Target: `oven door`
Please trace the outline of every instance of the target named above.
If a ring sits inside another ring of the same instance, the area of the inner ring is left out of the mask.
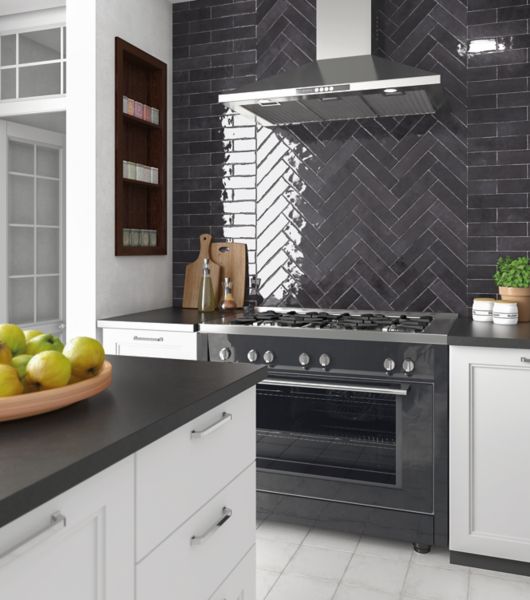
[[[258,490],[349,503],[433,513],[433,387],[430,383],[384,382],[373,380],[302,380],[294,378],[270,378],[257,386],[257,446]]]

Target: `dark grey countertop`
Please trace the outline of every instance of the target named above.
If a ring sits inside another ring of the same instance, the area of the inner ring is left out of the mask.
[[[219,313],[201,313],[195,309],[184,309],[173,307],[169,307],[159,309],[107,318],[98,320],[98,326],[104,328],[130,328],[133,323],[135,328],[150,328],[180,331],[197,331],[200,323],[210,319],[219,317]]]
[[[514,326],[504,325],[496,325],[492,323],[481,323],[472,321],[471,319],[459,318],[455,322],[448,336],[448,344],[459,346],[474,346],[525,349],[530,349],[530,323],[520,323]]]
[[[124,357],[108,357],[113,366],[113,381],[110,388],[94,397],[56,412],[18,421],[0,423],[0,527],[76,485],[255,384],[266,376],[266,369],[248,365]]]

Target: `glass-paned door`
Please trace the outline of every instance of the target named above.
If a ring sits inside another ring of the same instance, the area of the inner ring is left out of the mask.
[[[0,35],[0,101],[22,99],[34,97],[66,94],[65,66],[66,62],[66,42],[65,27],[53,27],[49,28]]]
[[[59,331],[63,330],[64,306],[64,248],[63,205],[64,173],[63,164],[64,140],[62,135],[12,123],[6,123],[7,184],[5,208],[7,242],[5,266],[7,278],[6,319],[11,322],[48,331]]]

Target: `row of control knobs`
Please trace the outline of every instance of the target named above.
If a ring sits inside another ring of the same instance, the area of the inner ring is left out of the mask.
[[[405,358],[402,364],[403,373],[411,375],[415,368],[415,362],[411,359]],[[396,362],[391,358],[385,358],[383,365],[384,369],[388,374],[392,374],[396,368]],[[328,354],[324,353],[319,356],[318,362],[320,366],[326,370],[331,364],[331,359]],[[309,354],[302,352],[298,358],[298,362],[302,367],[306,368],[310,365],[311,359]],[[263,355],[264,364],[272,364],[275,359],[274,353],[270,350],[266,350]],[[224,347],[219,352],[219,358],[223,361],[229,360],[231,356],[231,352],[230,348]],[[260,355],[255,349],[251,349],[247,354],[247,358],[250,363],[256,363]]]

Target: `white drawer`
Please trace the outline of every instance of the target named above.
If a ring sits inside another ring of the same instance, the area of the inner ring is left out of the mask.
[[[208,600],[256,600],[256,551],[254,546],[247,554],[213,595]]]
[[[136,454],[136,514],[137,536],[136,555],[138,561],[166,538],[194,513],[255,460],[255,389],[251,388],[146,447]],[[192,437],[192,431],[199,432],[204,431],[203,437]]]
[[[243,557],[255,543],[255,464],[249,467],[158,547],[137,565],[137,600],[173,600],[180,598],[187,600],[205,600],[216,590]],[[203,541],[197,544],[203,535]]]
[[[198,359],[198,333],[191,333],[159,330],[129,329],[103,329],[103,345],[107,354],[116,355],[193,360]]]

